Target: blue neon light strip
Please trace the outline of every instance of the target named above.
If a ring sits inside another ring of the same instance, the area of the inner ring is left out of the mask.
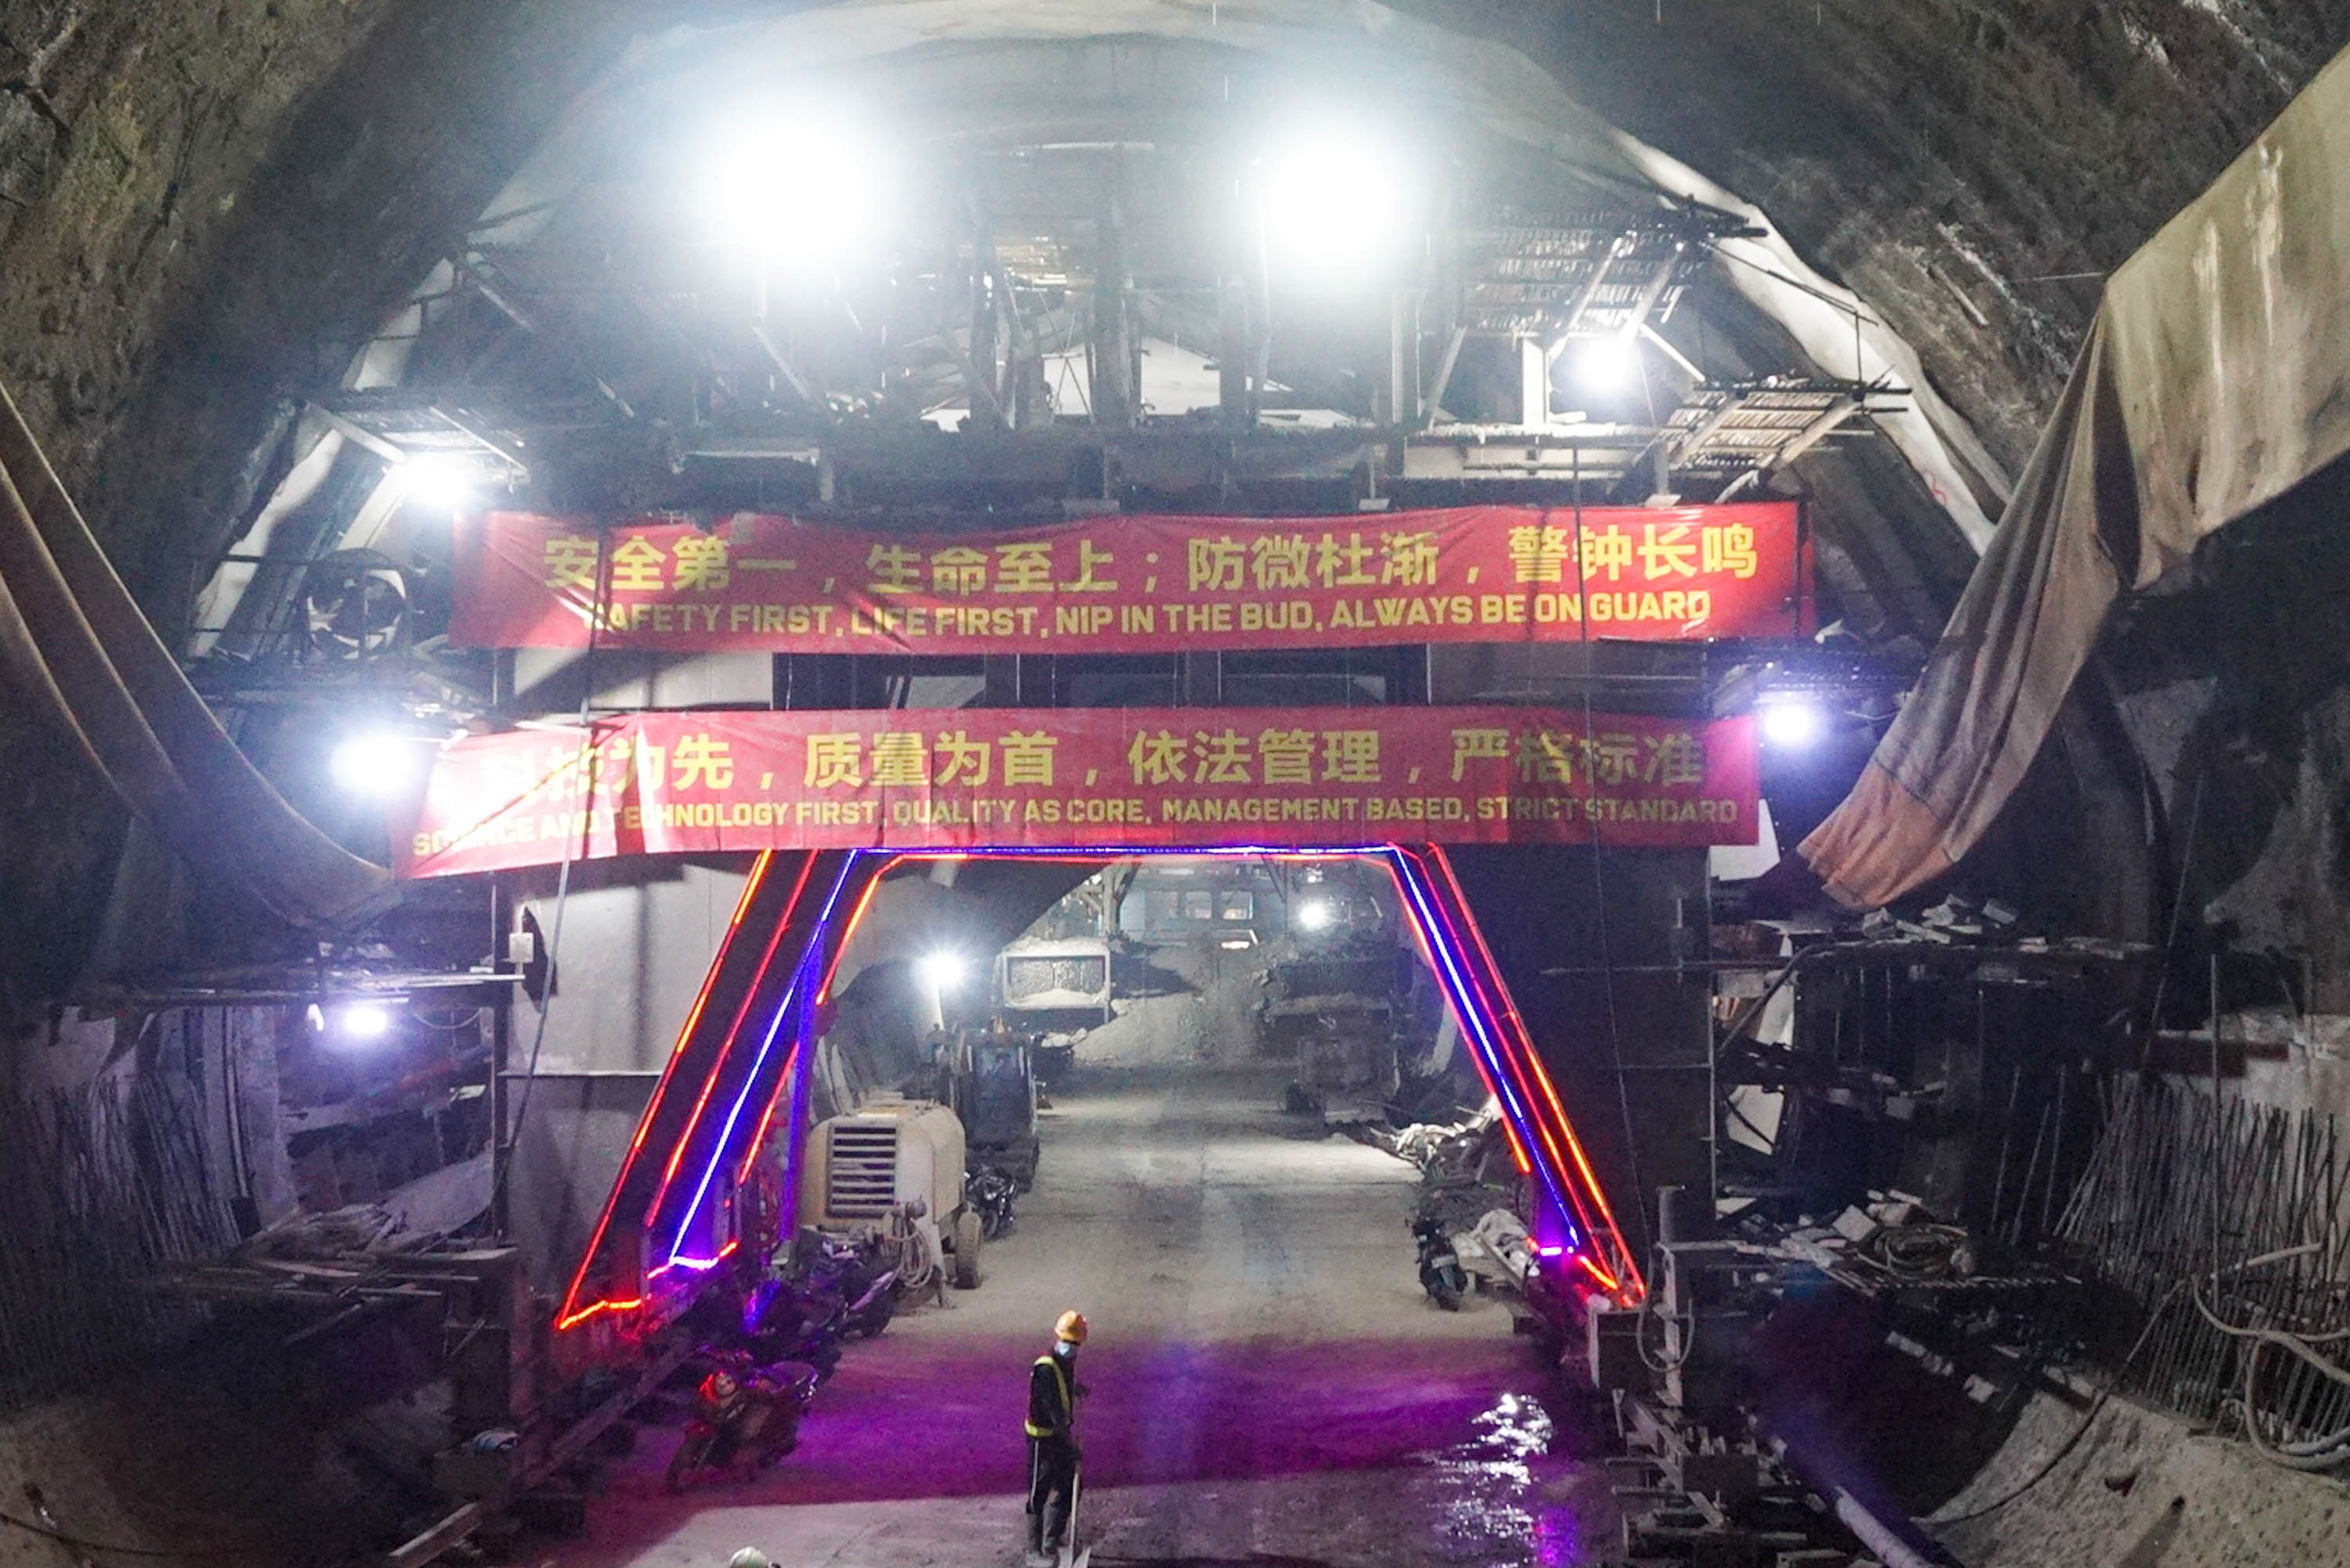
[[[967,853],[851,851],[811,931],[792,983],[777,1004],[754,1063],[731,1107],[685,1215],[673,1237],[667,1264],[703,1272],[722,1260],[681,1256],[747,1106],[786,1019],[805,1012],[830,949],[830,927],[845,889],[858,880],[858,868],[868,855],[889,854],[893,859],[991,858],[1109,859],[1164,855],[1291,859],[1353,857],[1386,860],[1402,892],[1449,999],[1463,1023],[1502,1108],[1575,1249],[1584,1246],[1574,1207],[1532,1107],[1525,1105],[1506,1064],[1507,1053],[1482,992],[1464,971],[1466,961],[1416,861],[1400,846],[1220,846],[1207,849],[1155,846],[1092,853],[1044,849],[976,849]],[[807,1029],[795,1031],[795,1048]],[[796,1172],[786,1168],[787,1184]]]
[[[726,1162],[736,1126],[751,1096],[785,1019],[793,1014],[802,997],[811,992],[810,972],[819,964],[827,948],[826,937],[842,893],[853,879],[863,851],[851,851],[811,930],[809,940],[790,986],[779,1001],[757,1055],[719,1134],[712,1155],[676,1233],[668,1262],[674,1264],[686,1262],[678,1255],[691,1235],[718,1169]]]
[[[1581,1244],[1573,1210],[1535,1129],[1529,1109],[1521,1104],[1501,1059],[1502,1052],[1482,999],[1474,995],[1459,970],[1460,958],[1419,881],[1416,864],[1399,848],[1387,849],[1399,886],[1406,891],[1457,1012],[1468,1025],[1487,1069],[1487,1076],[1519,1137],[1575,1246]]]

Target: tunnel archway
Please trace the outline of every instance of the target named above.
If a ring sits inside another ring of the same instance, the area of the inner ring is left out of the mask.
[[[794,1062],[819,1033],[840,957],[884,876],[902,862],[991,857],[1104,859],[1106,853],[1026,849],[970,852],[771,851],[761,855],[626,1154],[556,1317],[557,1331],[578,1329],[598,1319],[671,1312],[692,1294],[692,1281],[723,1263],[743,1241],[731,1204],[785,1106]],[[1481,1078],[1499,1108],[1514,1164],[1534,1189],[1539,1265],[1555,1284],[1628,1308],[1645,1293],[1643,1277],[1537,1045],[1516,1008],[1441,845],[1387,843],[1329,850],[1274,850],[1251,846],[1185,852],[1312,860],[1356,857],[1377,863],[1391,876],[1414,940],[1459,1023]]]

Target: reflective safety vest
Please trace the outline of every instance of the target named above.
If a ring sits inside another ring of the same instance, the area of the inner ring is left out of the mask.
[[[1050,1368],[1058,1392],[1058,1403],[1063,1423],[1057,1428],[1040,1424],[1035,1418],[1033,1368],[1030,1416],[1024,1423],[1024,1430],[1030,1438],[1044,1438],[1066,1434],[1074,1413],[1072,1391],[1066,1370],[1057,1357],[1048,1353],[1036,1358],[1034,1367]]]

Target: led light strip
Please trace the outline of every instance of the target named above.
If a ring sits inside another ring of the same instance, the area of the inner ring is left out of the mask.
[[[650,1130],[660,1107],[727,959],[745,915],[771,871],[777,850],[762,851],[748,874],[706,979],[695,1000],[621,1161],[612,1193],[608,1196],[554,1325],[560,1332],[604,1310],[633,1310],[644,1304],[642,1296],[625,1302],[603,1300],[581,1308],[579,1302],[588,1272],[598,1259],[628,1175]]]
[[[797,1011],[806,980],[824,953],[832,919],[845,889],[858,877],[862,852],[852,850],[811,929],[808,942],[792,983],[779,1002],[759,1051],[719,1133],[717,1142],[680,1227],[669,1262],[701,1267],[712,1266],[717,1259],[697,1264],[678,1256],[708,1195],[714,1176],[726,1158],[733,1134],[785,1023]],[[781,1075],[775,1092],[770,1095],[759,1118],[762,1136],[780,1098]],[[856,927],[853,919],[841,931],[842,945]],[[750,1145],[750,1158],[754,1158],[762,1139],[754,1137]],[[781,1074],[788,1075],[791,1051],[787,1050]],[[791,1050],[796,1050],[799,1042],[796,1031]]]
[[[728,1112],[659,1274],[672,1267],[704,1272],[732,1254],[735,1241],[706,1259],[682,1253],[786,1020],[800,1019],[745,1153],[744,1168],[764,1144],[801,1045],[830,992],[841,957],[882,881],[902,862],[951,858],[1028,859],[1086,862],[1161,856],[1304,860],[1367,858],[1385,864],[1399,890],[1422,950],[1464,1028],[1480,1076],[1503,1110],[1505,1137],[1520,1171],[1534,1176],[1569,1234],[1568,1252],[1601,1287],[1630,1304],[1644,1289],[1562,1102],[1508,993],[1441,846],[1388,844],[1317,847],[1229,846],[1208,848],[1139,846],[1084,851],[1028,847],[900,852],[851,851],[807,934],[792,983],[777,1003],[754,1058]],[[732,938],[775,851],[763,855],[737,908],[726,939],[638,1131],[556,1327],[566,1329],[601,1311],[639,1309],[645,1300],[576,1304],[633,1159],[722,969]],[[655,1223],[758,989],[795,918],[816,861],[810,854],[752,981],[748,992],[673,1150],[644,1220]],[[833,923],[842,898],[852,883],[862,883],[854,908],[836,930]],[[1589,1254],[1604,1245],[1629,1284]],[[821,962],[821,982],[810,992],[808,982]],[[794,1179],[796,1158],[786,1162],[785,1184]],[[1461,911],[1458,923],[1448,913],[1448,902]]]

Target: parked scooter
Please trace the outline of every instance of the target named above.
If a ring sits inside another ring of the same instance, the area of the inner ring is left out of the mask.
[[[800,1420],[812,1400],[818,1379],[815,1368],[793,1362],[759,1366],[743,1355],[721,1357],[698,1385],[683,1437],[667,1469],[666,1483],[671,1492],[681,1492],[708,1473],[746,1473],[781,1459],[795,1449]]]
[[[966,1203],[981,1216],[983,1238],[990,1241],[999,1239],[1014,1226],[1014,1205],[1020,1189],[1013,1175],[989,1165],[969,1177],[966,1188]]]
[[[878,1336],[894,1315],[899,1275],[897,1269],[880,1267],[880,1245],[874,1240],[847,1241],[816,1233],[814,1252],[808,1260],[804,1274],[809,1290],[835,1294],[842,1303],[840,1320],[843,1334]]]
[[[1427,1293],[1440,1308],[1457,1312],[1469,1287],[1468,1278],[1454,1245],[1440,1222],[1431,1217],[1414,1220],[1410,1227],[1418,1243],[1419,1277]]]
[[[824,1289],[795,1289],[780,1282],[770,1282],[754,1296],[744,1339],[754,1358],[762,1363],[800,1363],[811,1366],[819,1381],[827,1380],[838,1365],[846,1325],[846,1309],[837,1292]]]

